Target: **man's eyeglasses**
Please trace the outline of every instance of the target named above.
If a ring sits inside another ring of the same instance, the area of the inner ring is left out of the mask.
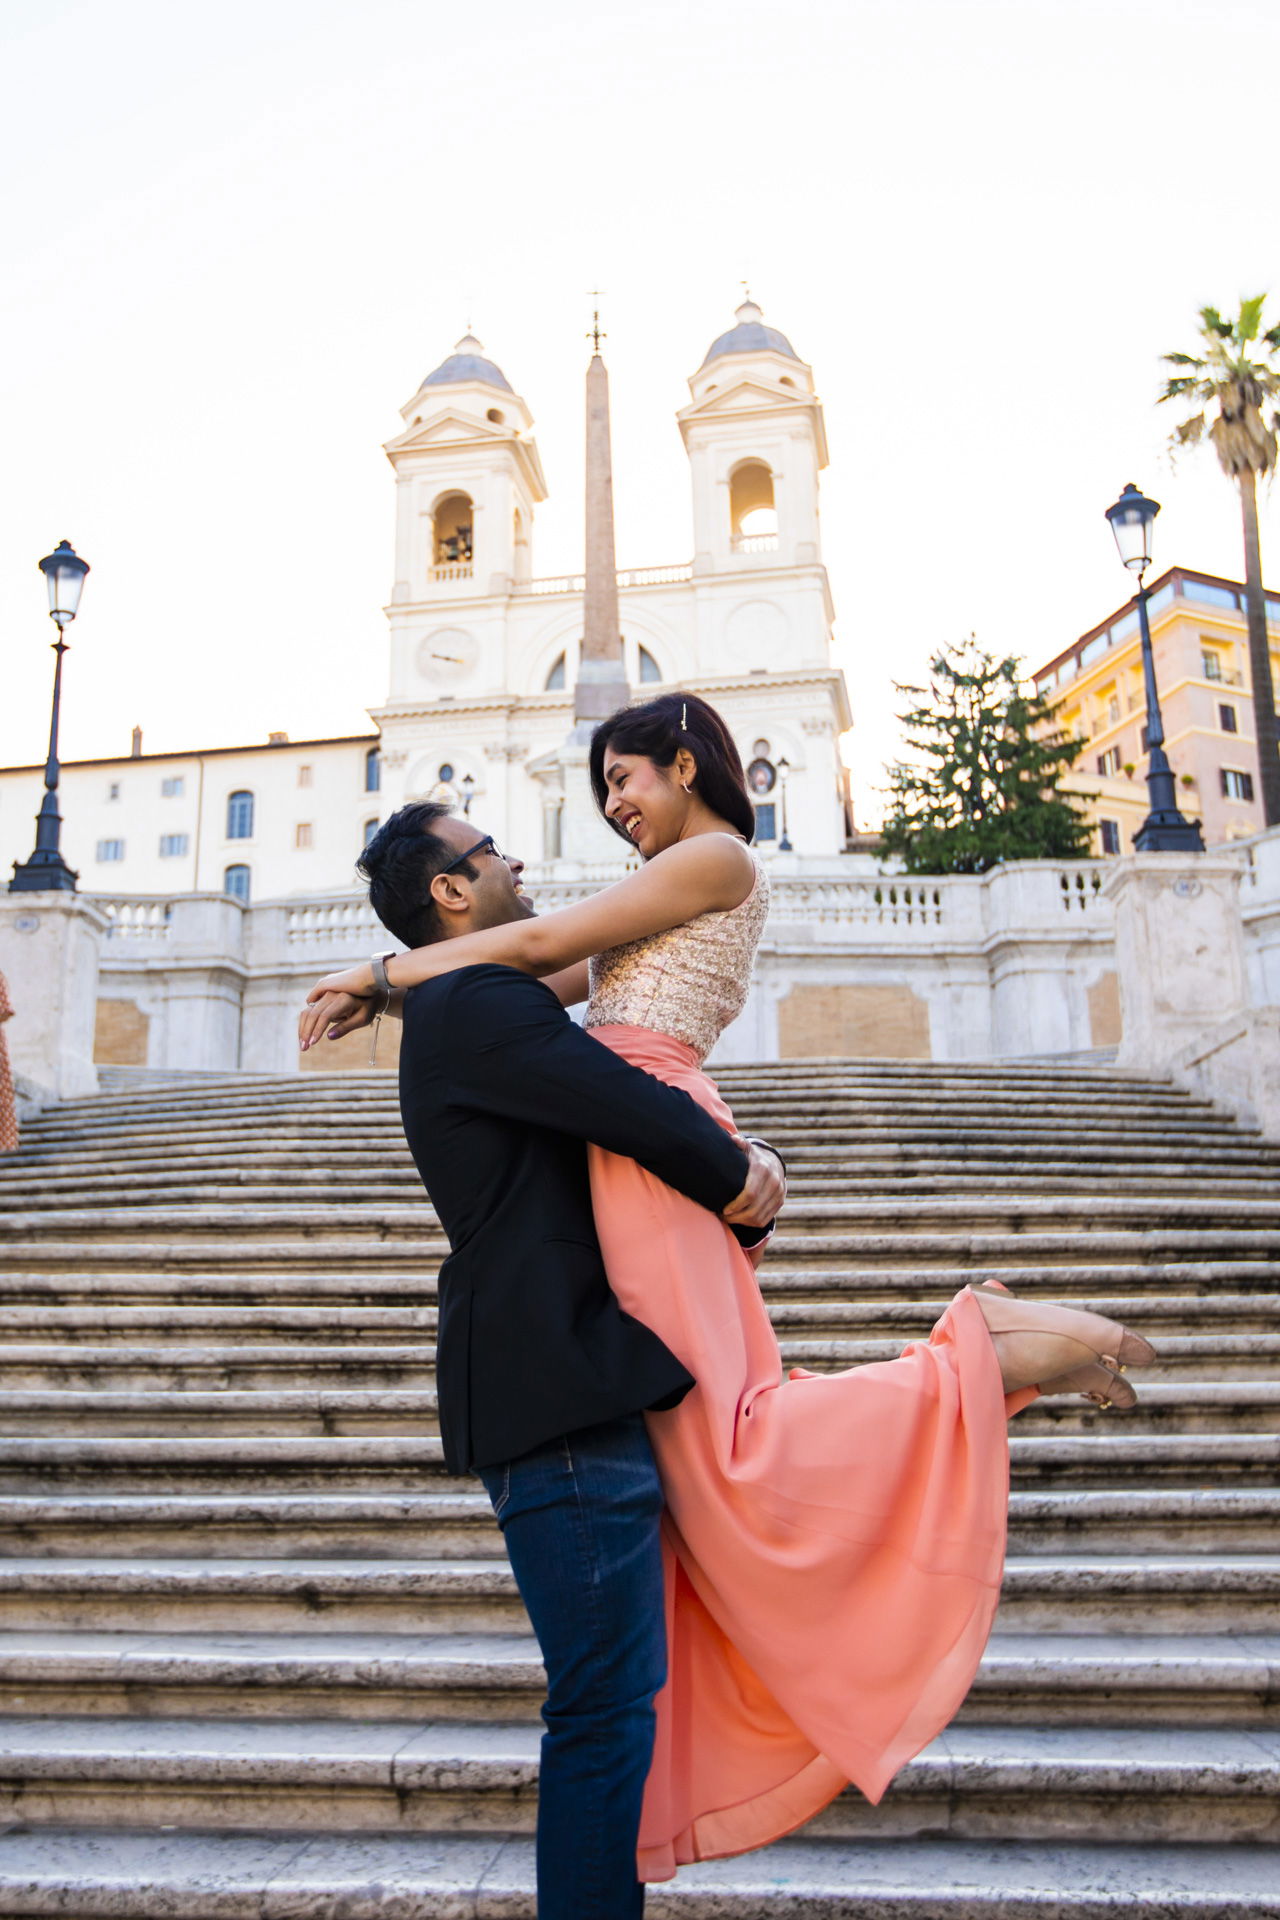
[[[438,874],[447,874],[463,864],[477,853],[489,853],[500,859],[505,858],[492,836],[486,836],[463,852],[445,866],[437,870]]]

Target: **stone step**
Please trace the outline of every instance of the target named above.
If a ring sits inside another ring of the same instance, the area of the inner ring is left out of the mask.
[[[929,1098],[912,1105],[818,1101],[807,1110],[788,1105],[750,1107],[739,1103],[734,1111],[740,1124],[798,1146],[837,1152],[858,1144],[950,1146],[1007,1146],[1012,1139],[1039,1146],[1105,1141],[1162,1146],[1175,1157],[1193,1159],[1197,1150],[1237,1151],[1266,1161],[1274,1157],[1275,1145],[1210,1108],[1193,1113],[1160,1105],[1112,1106],[1097,1111],[1029,1101],[1011,1109],[983,1099],[961,1106]],[[202,1115],[131,1125],[70,1126],[35,1134],[28,1122],[14,1166],[53,1164],[64,1155],[91,1160],[140,1154],[168,1157],[184,1150],[230,1153],[255,1150],[331,1154],[336,1150],[403,1157],[405,1142],[398,1114],[373,1121],[338,1112],[288,1119],[264,1115],[233,1119]]]
[[[163,1832],[67,1825],[67,1814],[52,1814],[58,1824],[0,1834],[0,1900],[7,1915],[87,1920],[392,1920],[535,1920],[533,1842],[494,1835],[328,1832],[309,1839],[263,1832]],[[1124,1839],[1049,1846],[987,1838],[862,1841],[787,1840],[756,1854],[683,1868],[675,1881],[649,1890],[647,1920],[846,1920],[1114,1920],[1118,1911],[1150,1920],[1280,1920],[1275,1848],[1265,1844],[1192,1844],[1141,1842],[1135,1820]]]
[[[72,1337],[49,1342],[54,1325],[42,1316],[26,1329],[29,1339],[13,1338],[19,1329],[6,1325],[0,1351],[0,1391],[141,1392],[152,1390],[213,1392],[324,1387],[363,1390],[389,1386],[429,1389],[435,1386],[436,1349],[432,1338],[390,1344],[367,1339],[340,1345],[312,1341],[219,1340],[216,1323],[205,1341],[167,1324],[171,1338],[160,1345],[125,1337],[103,1344],[73,1337],[85,1328],[67,1328]],[[1280,1333],[1207,1332],[1194,1335],[1171,1335],[1160,1332],[1158,1368],[1134,1382],[1140,1386],[1176,1377],[1188,1384],[1280,1379]],[[792,1311],[789,1325],[779,1326],[782,1363],[818,1371],[836,1371],[899,1357],[907,1340],[925,1337],[934,1316],[914,1311],[900,1333],[862,1336],[828,1332],[815,1308],[810,1315]],[[1141,1312],[1114,1316],[1141,1330],[1147,1323]]]
[[[1186,1170],[1244,1167],[1275,1178],[1280,1167],[1280,1149],[1252,1139],[1178,1128],[1152,1135],[1143,1130],[1122,1129],[1112,1133],[1069,1125],[1047,1136],[938,1125],[934,1127],[825,1129],[821,1140],[812,1140],[799,1128],[786,1148],[790,1169],[834,1173],[852,1165],[963,1170],[975,1166],[1139,1166],[1167,1164]],[[131,1141],[126,1156],[117,1144],[91,1146],[72,1140],[61,1148],[35,1149],[28,1144],[0,1165],[0,1190],[78,1174],[94,1175],[122,1165],[142,1176],[168,1174],[186,1168],[196,1171],[342,1172],[350,1167],[353,1150],[370,1153],[381,1176],[418,1177],[398,1122],[376,1135],[337,1134],[336,1129],[286,1142],[265,1134],[179,1142],[166,1135],[153,1144]]]
[[[103,1492],[211,1492],[220,1487],[244,1491],[284,1487],[301,1492],[336,1486],[345,1493],[452,1491],[458,1486],[444,1475],[440,1441],[430,1436],[347,1434],[318,1437],[253,1433],[195,1437],[153,1431],[129,1436],[47,1435],[0,1438],[0,1493],[40,1493],[92,1486]],[[1098,1432],[1014,1435],[1009,1442],[1013,1483],[1026,1488],[1070,1487],[1137,1491],[1145,1486],[1238,1488],[1270,1486],[1280,1463],[1280,1435],[1256,1431],[1125,1435],[1117,1431],[1121,1416],[1112,1416]]]
[[[221,1558],[69,1557],[0,1559],[0,1626],[11,1630],[192,1631],[352,1633],[528,1632],[528,1622],[506,1559]],[[1155,1632],[1170,1635],[1268,1631],[1280,1618],[1280,1554],[1233,1555],[1207,1552],[1176,1555],[1073,1554],[1011,1557],[1006,1562],[997,1627],[1004,1632],[1133,1635]]]
[[[129,1367],[128,1383],[160,1382],[166,1367],[233,1369],[237,1384],[254,1384],[245,1369],[305,1367],[312,1355],[319,1373],[336,1358],[353,1367],[411,1354],[422,1364],[433,1363],[438,1311],[434,1307],[256,1306],[223,1303],[216,1297],[201,1305],[151,1304],[0,1305],[0,1379],[11,1368],[47,1368],[47,1383],[91,1384],[98,1368]],[[1161,1370],[1205,1378],[1270,1376],[1280,1337],[1280,1296],[1273,1294],[1122,1296],[1081,1291],[1073,1297],[1159,1341]],[[773,1298],[765,1287],[770,1316],[789,1364],[810,1364],[805,1354],[845,1354],[844,1365],[891,1357],[908,1341],[924,1337],[951,1297],[940,1292],[927,1299],[826,1301]]]
[[[1256,1280],[1271,1291],[1280,1275],[1280,1231],[1259,1227],[1215,1231],[1186,1227],[1071,1232],[790,1234],[784,1217],[763,1270],[771,1291],[835,1297],[860,1290],[936,1292],[945,1277],[957,1286],[993,1278],[1042,1297],[1074,1297],[1091,1284],[1119,1289],[1197,1287],[1224,1280],[1239,1288]],[[431,1297],[436,1269],[449,1250],[442,1235],[402,1232],[381,1239],[325,1239],[319,1228],[316,1237],[244,1239],[231,1232],[143,1241],[134,1234],[79,1239],[1,1237],[0,1299],[83,1286],[87,1294],[172,1292],[179,1274],[184,1298],[192,1287],[250,1298],[295,1297],[302,1303],[316,1292],[347,1292],[355,1305],[376,1292]],[[305,1273],[304,1287],[292,1276]]]
[[[0,1395],[0,1441],[25,1436],[250,1436],[418,1436],[438,1433],[438,1398],[433,1386],[391,1384],[322,1384],[200,1387],[147,1385],[121,1390],[107,1383],[87,1391],[69,1387],[29,1388],[5,1384]],[[1047,1394],[1022,1414],[1016,1430],[1018,1442],[1038,1430],[1108,1438],[1118,1430],[1127,1441],[1135,1436],[1246,1436],[1249,1440],[1280,1434],[1280,1379],[1158,1382],[1143,1375],[1135,1379],[1139,1405],[1127,1410],[1100,1410],[1078,1393]],[[847,1355],[838,1353],[811,1370],[833,1372],[846,1365]],[[824,1355],[810,1351],[809,1359],[822,1362]],[[897,1357],[896,1343],[884,1357]],[[1267,1458],[1280,1460],[1280,1449]]]
[[[73,1818],[89,1826],[117,1811],[127,1794],[133,1825],[197,1824],[206,1830],[242,1826],[249,1811],[257,1828],[301,1834],[337,1828],[508,1835],[532,1833],[537,1803],[537,1732],[533,1727],[449,1720],[423,1725],[384,1723],[361,1728],[341,1720],[310,1719],[282,1727],[161,1717],[144,1723],[107,1719],[95,1723],[16,1717],[0,1721],[0,1756],[5,1786],[0,1811],[18,1813],[32,1831]],[[1001,1837],[1005,1842],[1170,1841],[1193,1826],[1201,1843],[1273,1845],[1279,1836],[1280,1739],[1263,1731],[993,1726],[955,1726],[903,1768],[880,1806],[872,1807],[850,1786],[802,1832],[802,1840],[874,1842]]]
[[[59,1558],[128,1554],[170,1560],[197,1554],[225,1559],[237,1557],[479,1559],[501,1556],[501,1540],[487,1499],[471,1479],[430,1492],[351,1491],[255,1492],[108,1492],[90,1474],[88,1490],[0,1494],[0,1552],[15,1556],[41,1554]],[[1143,1487],[1119,1489],[1013,1489],[1009,1512],[1009,1551],[1035,1557],[1077,1554],[1245,1554],[1274,1551],[1280,1536],[1280,1489],[1273,1487]]]
[[[367,1722],[444,1720],[535,1721],[546,1684],[536,1641],[528,1634],[440,1634],[174,1633],[6,1630],[0,1633],[0,1714],[261,1719],[319,1717]],[[993,1634],[959,1719],[1004,1725],[1106,1727],[1130,1724],[1252,1727],[1280,1734],[1280,1634],[1135,1635],[1012,1633]]]
[[[1165,1195],[1209,1206],[1274,1196],[1278,1179],[1273,1169],[1200,1172],[1178,1167],[1129,1170],[1122,1165],[1099,1165],[1079,1171],[1049,1167],[1028,1170],[994,1167],[983,1170],[806,1174],[803,1168],[788,1171],[788,1211],[800,1202],[834,1200],[842,1203],[916,1201],[927,1207],[936,1201],[988,1196],[997,1182],[1005,1199],[1017,1195],[1039,1200],[1104,1194],[1150,1202]],[[297,1208],[303,1195],[323,1196],[325,1207],[368,1208],[428,1205],[416,1173],[351,1179],[349,1162],[342,1176],[316,1168],[287,1177],[248,1170],[199,1178],[186,1172],[148,1178],[123,1173],[41,1179],[38,1197],[40,1212],[80,1211],[97,1195],[109,1200],[114,1217],[128,1209],[238,1207]],[[0,1187],[0,1206],[20,1221],[31,1189],[14,1187],[7,1196]]]
[[[852,1201],[789,1200],[779,1232],[778,1254],[842,1251],[865,1245],[936,1244],[956,1255],[958,1240],[973,1245],[1016,1236],[1024,1244],[1047,1239],[1060,1251],[1064,1236],[1083,1254],[1106,1251],[1123,1233],[1155,1237],[1178,1232],[1184,1245],[1221,1254],[1244,1236],[1246,1246],[1280,1246],[1280,1198],[1009,1194],[997,1191],[985,1194],[934,1195],[914,1205],[906,1199]],[[86,1209],[69,1206],[0,1213],[0,1241],[15,1264],[31,1265],[30,1236],[57,1235],[64,1243],[79,1247],[126,1235],[153,1259],[159,1242],[322,1240],[334,1257],[349,1244],[403,1242],[432,1235],[436,1220],[425,1198],[399,1205],[323,1208],[249,1203],[240,1192],[202,1204]]]

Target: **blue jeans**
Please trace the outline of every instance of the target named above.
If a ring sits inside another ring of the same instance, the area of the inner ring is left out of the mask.
[[[638,1920],[645,1904],[635,1859],[642,1799],[654,1738],[653,1698],[666,1680],[666,1644],[659,1525],[663,1499],[642,1416],[637,1414],[558,1438],[509,1463],[480,1471],[503,1532],[513,1571],[540,1645],[548,1675],[540,1769],[537,1844],[538,1920]]]

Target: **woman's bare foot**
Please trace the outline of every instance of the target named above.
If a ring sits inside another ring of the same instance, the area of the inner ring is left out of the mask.
[[[1036,1304],[1015,1298],[1005,1291],[982,1287],[972,1289],[983,1310],[996,1352],[1006,1393],[1035,1385],[1048,1390],[1078,1390],[1116,1405],[1133,1405],[1137,1397],[1118,1375],[1123,1368],[1149,1366],[1156,1356],[1150,1343],[1108,1318],[1086,1310]]]

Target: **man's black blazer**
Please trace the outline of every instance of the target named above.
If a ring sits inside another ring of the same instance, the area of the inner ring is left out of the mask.
[[[584,1141],[633,1158],[661,1179],[718,1213],[746,1184],[747,1156],[691,1098],[622,1060],[571,1021],[547,986],[511,968],[477,965],[416,986],[406,995],[400,1063],[400,1106],[409,1147],[453,1249],[440,1271],[437,1381],[446,1466],[455,1473],[500,1463],[558,1435],[645,1408],[676,1404],[692,1383],[691,1376],[653,1332],[622,1310],[608,1284],[593,1221]]]

